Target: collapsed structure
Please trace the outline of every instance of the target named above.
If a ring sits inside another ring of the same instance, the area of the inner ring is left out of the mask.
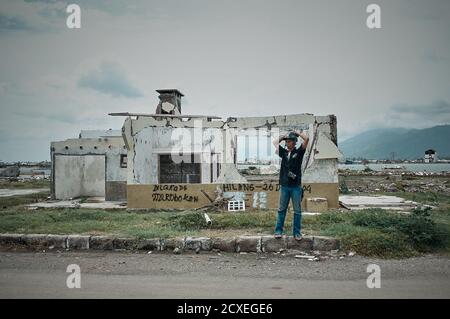
[[[182,92],[175,89],[157,90],[160,101],[154,114],[126,113],[113,113],[109,115],[126,117],[121,134],[95,135],[81,134],[79,139],[73,139],[60,142],[53,142],[51,146],[53,187],[52,192],[54,199],[82,196],[104,196],[108,200],[127,200],[129,208],[196,208],[213,202],[219,196],[235,200],[245,201],[247,207],[262,208],[275,208],[278,204],[278,194],[279,186],[276,181],[249,182],[236,170],[238,136],[252,134],[270,139],[295,129],[304,129],[311,138],[303,160],[302,184],[306,199],[302,204],[305,209],[309,198],[311,210],[315,206],[338,207],[338,160],[342,155],[337,147],[337,124],[335,115],[317,116],[306,113],[302,114],[259,117],[231,117],[224,121],[215,116],[201,115],[183,115],[181,111]]]

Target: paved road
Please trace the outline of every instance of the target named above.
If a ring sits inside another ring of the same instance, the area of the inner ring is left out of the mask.
[[[357,256],[334,260],[330,259],[318,262],[297,259],[289,255],[284,256],[248,254],[247,255],[207,253],[197,255],[190,253],[175,255],[167,253],[95,252],[26,252],[0,251],[0,298],[132,298],[136,297],[147,298],[450,298],[450,260],[446,257],[430,256],[400,260],[385,260],[369,259]],[[367,265],[375,263],[381,267],[381,289],[370,289],[366,287]],[[78,264],[81,269],[81,289],[69,289],[66,285],[67,276],[66,269],[69,264]]]

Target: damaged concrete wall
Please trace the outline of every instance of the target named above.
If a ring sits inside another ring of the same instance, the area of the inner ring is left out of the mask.
[[[235,200],[241,200],[245,201],[246,209],[278,209],[279,197],[280,184],[269,182],[267,183],[220,184],[166,184],[146,185],[132,184],[128,185],[128,198],[127,207],[133,209],[140,209],[144,208],[163,209],[171,208],[176,209],[192,209],[201,207],[211,204],[217,196],[218,191],[223,194],[224,198]],[[302,187],[304,192],[304,197],[302,203],[302,209],[307,210],[306,202],[308,198],[315,197],[327,198],[327,203],[329,208],[336,208],[339,206],[338,199],[338,189],[334,183],[303,183]]]
[[[229,127],[234,128],[237,132],[245,134],[249,131],[262,130],[266,133],[272,133],[272,139],[296,129],[304,130],[310,139],[307,149],[304,156],[302,167],[305,181],[311,183],[316,182],[337,183],[337,160],[343,156],[337,147],[337,131],[336,118],[334,115],[320,116],[315,116],[311,114],[299,114],[297,115],[290,115],[262,117],[229,118],[227,123]]]
[[[105,173],[105,159],[104,155],[55,155],[55,171],[57,172],[54,176],[55,194],[55,198],[60,199],[68,199],[83,196],[105,196]]]
[[[250,131],[265,131],[272,139],[295,129],[302,129],[311,138],[303,160],[303,186],[309,197],[319,196],[327,198],[329,207],[337,207],[338,199],[338,178],[337,159],[342,155],[337,148],[337,132],[336,119],[335,115],[317,116],[310,114],[288,115],[261,117],[229,118],[225,121],[193,118],[184,119],[176,117],[164,118],[138,116],[134,119],[129,116],[125,121],[122,131],[125,143],[128,149],[128,201],[129,207],[141,208],[150,207],[155,207],[157,200],[148,199],[154,194],[148,193],[148,188],[141,188],[137,185],[156,185],[160,183],[159,178],[160,169],[159,156],[163,154],[177,154],[180,150],[203,155],[201,166],[201,187],[205,188],[207,184],[211,183],[211,153],[220,156],[220,175],[217,179],[213,179],[213,184],[244,184],[249,182],[236,170],[237,135],[246,134]],[[257,192],[251,196],[243,192],[246,201],[255,202],[266,202],[269,194]],[[271,192],[270,207],[275,206],[278,200]],[[179,206],[180,202],[176,203],[168,202],[166,207]],[[188,204],[197,207],[196,201]],[[194,138],[195,134],[200,134],[200,137]],[[141,199],[145,192],[145,200]],[[178,132],[180,128],[186,129]]]
[[[302,182],[307,183],[334,183],[338,184],[338,164],[337,160],[333,159],[315,159],[312,165],[308,167],[303,174],[302,178]]]
[[[105,200],[110,201],[126,201],[127,195],[127,190],[126,186],[127,182],[127,166],[122,167],[121,164],[122,160],[122,156],[127,156],[127,150],[125,149],[123,144],[121,144],[121,147],[109,149],[106,153],[106,165],[105,196]],[[122,143],[123,143],[122,138],[120,138]]]
[[[337,182],[337,160],[341,155],[336,146],[337,138],[336,119],[335,115],[317,116],[310,114],[289,115],[258,117],[229,118],[225,121],[212,121],[205,119],[158,118],[148,117],[127,118],[123,127],[123,136],[128,149],[129,167],[127,180],[129,184],[154,184],[158,183],[159,166],[158,161],[159,154],[169,154],[177,150],[183,151],[189,149],[194,153],[202,153],[203,157],[202,163],[210,163],[210,153],[220,153],[222,166],[221,175],[216,182],[235,183],[241,183],[246,181],[235,169],[237,135],[250,130],[264,130],[273,135],[275,131],[279,134],[284,134],[295,129],[305,130],[310,138],[310,142],[304,158],[303,167],[311,171],[304,174],[307,181]],[[209,165],[202,165],[202,183],[207,183],[211,181]],[[201,127],[202,133],[202,138],[194,138],[196,127]],[[181,128],[186,130],[178,135],[176,130]]]
[[[52,175],[51,191],[53,199],[65,199],[83,196],[104,196],[110,200],[122,200],[126,199],[126,180],[127,168],[120,167],[120,154],[126,155],[127,151],[121,136],[117,137],[70,139],[51,143]]]
[[[205,119],[192,119],[183,121],[177,118],[169,119],[157,119],[149,117],[141,117],[135,120],[127,117],[123,129],[123,134],[125,142],[128,147],[129,168],[127,180],[129,184],[155,184],[159,183],[160,168],[159,155],[170,154],[177,161],[189,161],[188,157],[184,158],[183,155],[196,154],[201,158],[201,183],[209,183],[217,181],[217,176],[211,177],[211,170],[217,174],[217,167],[211,168],[211,163],[223,162],[224,158],[233,159],[231,143],[227,142],[227,137],[231,138],[222,127],[224,122],[218,121],[209,121]]]

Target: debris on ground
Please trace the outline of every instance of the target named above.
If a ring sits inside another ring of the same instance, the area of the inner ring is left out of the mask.
[[[419,205],[417,202],[411,201],[397,196],[381,195],[368,196],[362,195],[339,195],[339,201],[343,203],[347,209],[354,210],[358,210],[370,208],[378,208],[401,211],[409,211],[415,208]]]
[[[84,200],[80,199],[64,200],[52,200],[44,202],[40,202],[26,205],[25,207],[32,210],[42,208],[80,208],[103,209],[122,209],[126,208],[126,202],[111,201],[107,201],[103,198],[95,198],[92,202],[89,198]]]
[[[316,258],[315,256],[311,255],[296,255],[293,257],[300,259],[312,259]]]
[[[450,194],[450,184],[448,181],[450,176],[450,172],[432,173],[434,172],[404,172],[400,173],[384,172],[357,173],[353,172],[343,172],[339,171],[340,188],[340,192],[344,194],[349,192],[356,193],[371,193],[390,192],[394,193],[401,192],[437,192],[446,194]]]

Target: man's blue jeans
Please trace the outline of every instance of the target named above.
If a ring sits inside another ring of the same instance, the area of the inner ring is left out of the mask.
[[[289,201],[291,198],[294,211],[293,230],[293,235],[301,235],[301,208],[302,188],[299,186],[291,187],[281,186],[280,191],[280,203],[277,220],[275,232],[277,234],[282,234],[287,210],[289,203]]]

